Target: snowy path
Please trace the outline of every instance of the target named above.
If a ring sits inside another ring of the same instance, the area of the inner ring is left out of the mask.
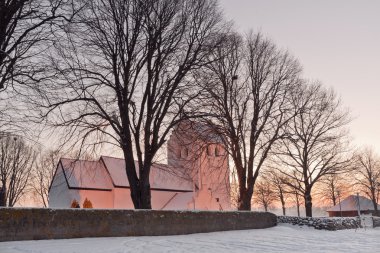
[[[347,230],[334,232],[326,231],[321,231],[310,228],[305,228],[288,225],[280,225],[276,227],[268,229],[224,232],[175,236],[149,237],[96,238],[92,238],[61,240],[27,241],[11,242],[0,242],[0,253],[88,253],[95,253],[154,252],[190,252],[194,253],[203,252],[298,252],[306,253],[315,252],[380,252],[380,228],[374,229]]]

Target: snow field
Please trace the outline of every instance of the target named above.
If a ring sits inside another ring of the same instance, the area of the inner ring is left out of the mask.
[[[220,232],[174,236],[138,237],[102,238],[90,238],[55,240],[0,242],[0,253],[106,253],[147,252],[151,253],[160,252],[219,252],[300,252],[304,253],[317,252],[364,252],[368,253],[375,252],[380,252],[380,228],[372,229],[367,229],[332,231],[318,230],[306,227],[301,227],[285,224],[281,224],[276,227],[266,229]]]

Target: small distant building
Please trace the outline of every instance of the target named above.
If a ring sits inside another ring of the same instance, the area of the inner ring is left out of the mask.
[[[150,174],[151,196],[152,208],[160,210],[231,210],[228,159],[228,155],[220,137],[212,134],[209,127],[199,123],[186,122],[176,127],[168,141],[167,157],[167,164],[156,163],[152,165]],[[124,159],[102,156],[98,161],[77,160],[61,158],[59,162],[49,190],[49,207],[58,208],[69,208],[73,201],[78,201],[81,207],[86,198],[90,201],[94,208],[117,209],[130,209],[134,208],[130,195],[130,187],[126,173]],[[139,163],[135,162],[137,169]]]
[[[371,214],[374,212],[374,208],[373,204],[371,200],[362,196],[350,195],[350,196],[341,201],[341,203],[334,206],[326,210],[328,213],[329,217],[340,217],[341,215],[344,217],[351,217],[358,216],[358,211],[360,206],[360,213],[363,214]],[[380,210],[380,205],[379,208]]]

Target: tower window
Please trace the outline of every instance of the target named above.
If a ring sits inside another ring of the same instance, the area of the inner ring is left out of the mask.
[[[187,158],[188,156],[188,149],[186,148],[185,147],[182,151],[181,158]]]
[[[206,150],[207,156],[211,156],[211,147],[209,146],[207,146]]]

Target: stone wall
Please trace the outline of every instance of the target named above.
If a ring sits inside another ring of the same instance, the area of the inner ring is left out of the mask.
[[[313,227],[317,229],[334,231],[336,230],[351,229],[355,229],[360,227],[360,222],[359,218],[355,217],[339,218],[320,218],[302,217],[282,216],[278,216],[277,219],[278,223],[287,223],[295,225],[306,226]]]
[[[200,211],[179,211],[123,210],[79,209],[37,209],[9,208],[0,208],[0,241],[24,240],[55,239],[89,237],[147,236],[173,235],[232,230],[255,229],[272,227],[276,225],[276,215],[270,213],[258,212],[222,212]]]
[[[380,217],[375,217],[374,215],[373,220],[373,227],[380,227]]]

